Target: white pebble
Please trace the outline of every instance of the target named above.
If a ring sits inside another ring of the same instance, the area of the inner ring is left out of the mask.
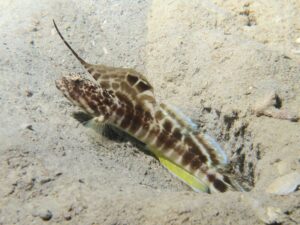
[[[103,48],[104,54],[108,54],[108,50],[104,47]]]
[[[295,191],[300,184],[300,173],[298,172],[294,172],[280,177],[276,179],[267,187],[266,192],[269,193],[280,195],[286,195],[290,193]]]

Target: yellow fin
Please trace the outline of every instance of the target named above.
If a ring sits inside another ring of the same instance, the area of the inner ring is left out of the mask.
[[[170,172],[180,179],[185,183],[191,187],[194,191],[199,192],[209,192],[209,189],[207,185],[205,184],[198,178],[188,172],[179,166],[167,159],[161,156],[157,156],[162,165],[167,168]]]

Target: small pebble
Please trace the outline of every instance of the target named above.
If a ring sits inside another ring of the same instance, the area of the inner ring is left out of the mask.
[[[251,86],[246,90],[245,95],[250,95],[252,93],[253,89],[253,87]]]
[[[296,39],[295,42],[298,44],[300,44],[300,37]]]
[[[108,50],[104,47],[103,46],[103,51],[105,55],[108,54]]]
[[[51,219],[53,215],[51,211],[49,210],[44,210],[42,211],[38,211],[37,213],[33,213],[33,216],[37,216],[44,220],[45,221],[47,221]]]
[[[49,182],[53,180],[50,178],[43,178],[40,180],[40,184],[44,184]]]
[[[34,131],[33,126],[30,124],[22,124],[21,127],[23,129],[27,129],[33,131]]]
[[[282,223],[283,219],[284,219],[284,215],[281,209],[276,207],[275,207],[270,206],[263,209],[264,213],[262,217],[260,219],[264,222],[268,224],[278,224]]]
[[[32,125],[28,125],[27,124],[26,129],[28,129],[32,131],[34,130]]]
[[[27,90],[26,89],[25,94],[27,97],[32,97],[33,96],[33,92],[29,90]]]
[[[67,221],[71,220],[72,217],[70,213],[65,213],[64,216],[65,220],[67,220]]]
[[[79,183],[85,183],[83,179],[79,179],[79,181],[78,179]]]
[[[270,206],[264,207],[261,199],[258,200],[248,196],[241,196],[242,199],[246,200],[247,203],[250,204],[251,207],[255,213],[259,220],[260,220],[266,224],[278,224],[282,222],[284,218],[284,214],[281,209],[276,207]]]
[[[61,172],[59,172],[55,174],[56,177],[60,176],[64,173]]]

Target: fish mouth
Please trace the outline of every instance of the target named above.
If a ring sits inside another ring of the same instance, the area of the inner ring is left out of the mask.
[[[65,78],[64,77],[61,79],[55,80],[55,84],[58,90],[59,90],[63,92],[65,89],[65,81],[64,80]]]
[[[82,108],[86,111],[90,113],[91,113],[95,112],[91,110],[89,104],[91,101],[90,99],[92,94],[97,94],[96,91],[96,85],[89,80],[79,75],[75,74],[70,74],[72,75],[67,75],[55,81],[55,84],[58,90],[72,103]]]
[[[71,88],[70,90],[70,85],[68,85],[68,79],[65,77],[60,78],[62,79],[55,80],[55,84],[58,90],[70,101],[74,104],[76,104],[76,103],[73,98],[71,98],[70,94]]]

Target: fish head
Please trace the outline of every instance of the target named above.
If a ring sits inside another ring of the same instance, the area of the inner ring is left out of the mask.
[[[62,78],[55,81],[56,86],[69,101],[78,106],[89,114],[93,116],[97,116],[104,115],[108,116],[111,112],[110,111],[111,107],[115,104],[116,99],[112,92],[102,88],[100,85],[93,82],[77,74],[70,75],[64,76]]]

